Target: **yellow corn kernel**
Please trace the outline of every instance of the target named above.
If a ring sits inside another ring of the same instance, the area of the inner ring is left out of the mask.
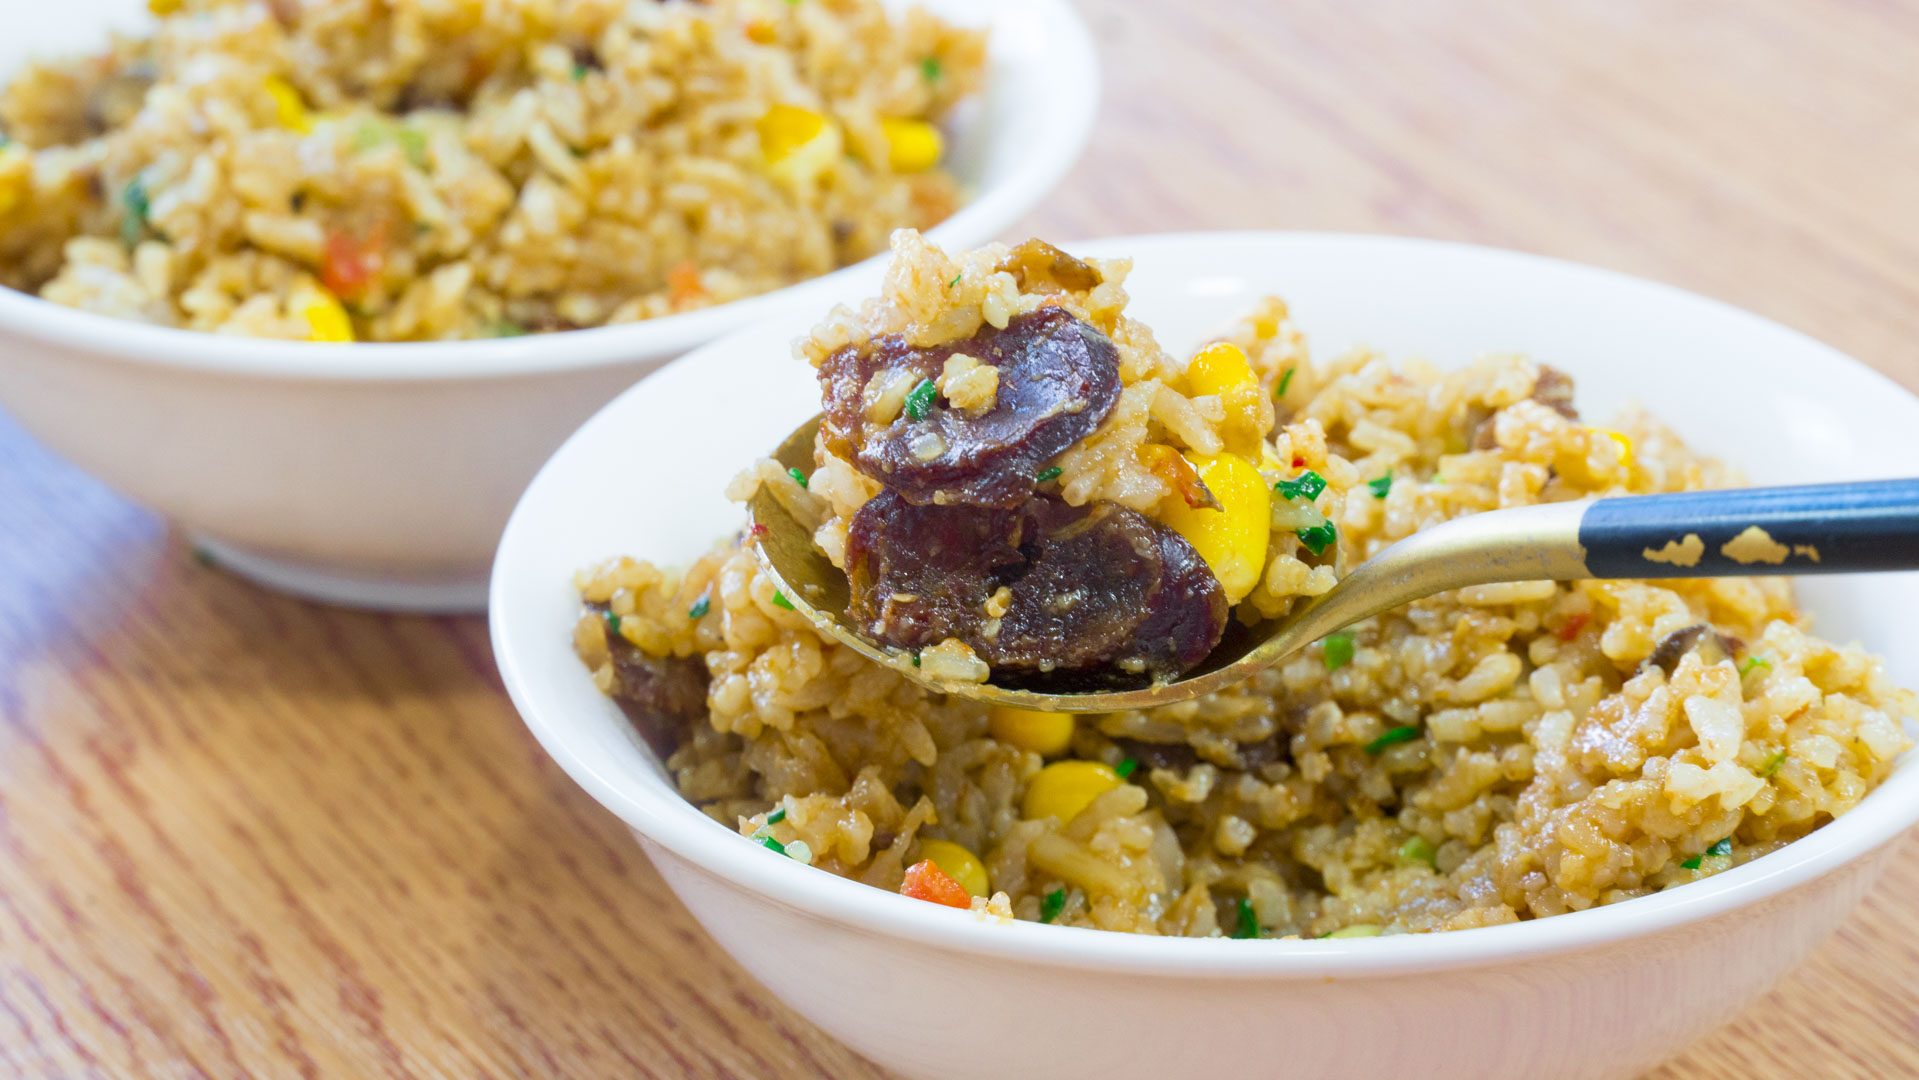
[[[147,5],[151,13],[157,16],[165,16],[176,12],[182,5],[183,0],[148,0]]]
[[[1220,395],[1235,387],[1251,384],[1257,387],[1257,381],[1246,355],[1239,347],[1229,342],[1216,342],[1206,347],[1193,357],[1186,370],[1186,382],[1190,396]]]
[[[943,840],[930,839],[919,842],[919,859],[932,861],[943,872],[959,884],[972,896],[987,896],[990,890],[989,875],[981,860],[971,851],[959,844]]]
[[[1187,506],[1174,500],[1167,500],[1160,514],[1161,521],[1185,538],[1205,561],[1221,585],[1229,604],[1236,604],[1249,595],[1264,573],[1271,528],[1271,489],[1255,467],[1243,457],[1229,452],[1211,456],[1189,456],[1206,487],[1220,504],[1220,510]]]
[[[1628,436],[1620,432],[1601,428],[1601,432],[1617,443],[1621,451],[1621,464],[1630,470],[1634,463],[1634,450],[1632,440]]]
[[[774,105],[756,123],[762,154],[770,172],[778,179],[796,189],[808,187],[836,163],[842,154],[843,137],[839,126],[824,114],[791,105]]]
[[[939,131],[931,124],[920,120],[897,118],[882,118],[881,125],[888,144],[890,168],[897,173],[913,173],[927,170],[937,163],[943,155],[943,140]]]
[[[1002,706],[993,708],[989,722],[989,731],[994,738],[1030,752],[1049,757],[1062,753],[1069,747],[1075,728],[1075,718],[1071,713],[1027,710]]]
[[[349,343],[355,340],[351,322],[345,310],[337,298],[322,286],[315,284],[307,284],[296,288],[291,304],[306,320],[310,327],[309,340],[320,342]]]
[[[1112,768],[1100,762],[1081,760],[1065,760],[1046,765],[1030,782],[1022,804],[1023,818],[1034,820],[1052,816],[1064,824],[1075,818],[1100,795],[1117,788],[1124,782]]]
[[[0,215],[4,215],[24,200],[30,181],[31,164],[26,149],[18,144],[0,145]]]
[[[268,75],[264,81],[264,86],[274,105],[276,120],[282,126],[301,134],[308,134],[314,129],[301,95],[288,81],[277,75]]]
[[[1347,939],[1379,936],[1383,935],[1384,927],[1374,924],[1356,924],[1333,931],[1325,936],[1331,939]]]

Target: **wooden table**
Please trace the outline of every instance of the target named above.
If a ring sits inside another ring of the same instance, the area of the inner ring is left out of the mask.
[[[333,611],[270,595],[197,563],[166,525],[49,456],[0,419],[0,1076],[675,1077],[872,1077],[878,1072],[774,1002],[708,941],[614,822],[546,761],[499,690],[482,620],[401,618]],[[1408,233],[1510,246],[1615,267],[1714,295],[1801,328],[1919,387],[1919,123],[1919,8],[1892,3],[1800,4],[1730,0],[1470,4],[1084,0],[1106,60],[1106,111],[1084,161],[1044,210],[1015,232],[1062,237],[1195,228],[1280,227]],[[1919,1073],[1919,847],[1909,844],[1891,875],[1840,934],[1768,997],[1656,1075],[1663,1078],[1881,1077]]]

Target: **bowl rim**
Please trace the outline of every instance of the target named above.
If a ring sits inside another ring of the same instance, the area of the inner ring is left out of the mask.
[[[344,349],[332,344],[240,337],[149,324],[69,307],[0,286],[0,332],[55,346],[158,367],[243,376],[341,382],[383,382],[523,376],[593,368],[679,354],[774,313],[855,293],[858,278],[876,276],[888,253],[883,251],[857,263],[783,288],[699,310],[625,324],[511,338],[445,342],[357,342]],[[1047,66],[1057,69],[1049,107],[1058,122],[1045,139],[1012,155],[1014,166],[943,221],[925,231],[932,241],[969,246],[997,237],[1051,193],[1077,161],[1093,129],[1101,90],[1099,61],[1088,25],[1067,0],[1003,0],[991,6],[987,26],[1016,17],[1042,28]]]
[[[1443,932],[1351,940],[1186,938],[1151,936],[1014,921],[1008,924],[931,904],[906,902],[896,895],[785,859],[772,859],[699,810],[670,788],[639,790],[617,783],[572,745],[565,722],[548,716],[537,688],[504,630],[513,611],[511,583],[522,514],[529,513],[524,496],[504,531],[490,586],[490,638],[506,691],[539,742],[577,783],[636,832],[643,841],[761,901],[864,933],[907,939],[924,946],[971,956],[1052,968],[1178,978],[1276,979],[1373,978],[1484,967],[1582,951],[1679,928],[1764,901],[1842,869],[1894,840],[1919,820],[1919,763],[1906,763],[1848,813],[1774,852],[1683,887],[1610,905],[1509,924]],[[1482,245],[1357,233],[1246,230],[1141,234],[1064,245],[1079,253],[1150,258],[1156,250],[1191,245],[1261,245],[1280,239],[1420,248],[1578,274],[1700,306],[1867,374],[1892,394],[1913,397],[1894,380],[1808,335],[1718,300],[1649,279],[1571,261]],[[614,411],[618,398],[569,438],[528,487],[535,490],[572,443]],[[724,352],[743,333],[716,340],[683,358],[695,365],[707,351]]]

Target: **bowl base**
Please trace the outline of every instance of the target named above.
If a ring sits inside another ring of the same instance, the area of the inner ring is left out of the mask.
[[[470,580],[425,581],[386,576],[363,576],[259,554],[198,533],[191,537],[194,548],[218,566],[263,587],[305,599],[336,606],[408,614],[460,614],[485,612],[487,605],[487,578]]]

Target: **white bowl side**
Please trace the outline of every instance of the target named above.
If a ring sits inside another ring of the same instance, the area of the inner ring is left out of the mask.
[[[789,289],[685,315],[571,333],[475,342],[335,346],[248,340],[159,328],[68,309],[0,288],[0,401],[32,435],[124,493],[220,544],[277,584],[326,599],[377,606],[456,608],[478,606],[499,532],[520,490],[555,447],[609,397],[684,351],[780,309],[814,312],[874,290],[882,263],[874,259]],[[986,94],[966,110],[953,133],[953,164],[975,196],[929,234],[944,243],[968,247],[999,235],[1055,186],[1083,147],[1098,104],[1098,68],[1086,29],[1063,0],[936,0],[925,5],[958,21],[992,28],[991,71]],[[26,52],[74,48],[77,26],[139,26],[138,0],[83,0],[80,10],[27,9],[10,27],[0,70]]]
[[[1560,1061],[1543,1075],[1618,1076],[1670,1052],[1764,987],[1838,921],[1877,871],[1879,848],[1919,817],[1919,782],[1911,758],[1853,813],[1782,851],[1695,885],[1624,904],[1507,927],[1355,942],[1235,942],[1145,938],[1024,924],[997,927],[768,856],[684,803],[618,711],[585,680],[567,640],[577,609],[570,573],[617,553],[684,563],[739,526],[739,511],[719,494],[730,474],[817,408],[816,384],[787,346],[808,320],[789,317],[743,331],[667,368],[583,426],[534,481],[508,527],[494,568],[492,625],[495,653],[509,691],[538,738],[575,779],[643,836],[664,872],[718,939],[790,1003],[866,1053],[917,1076],[986,1076],[1003,1063],[980,1035],[1019,1017],[1075,1016],[1030,1037],[1064,1068],[1081,1053],[1132,1077],[1167,1062],[1126,1040],[1131,1058],[1108,1051],[1140,1030],[1187,1045],[1194,1067],[1246,1067],[1236,1034],[1260,1017],[1269,1024],[1353,979],[1369,983],[1343,1003],[1359,1010],[1376,983],[1405,987],[1401,1015],[1371,1030],[1308,1023],[1290,1033],[1286,1057],[1335,1070],[1337,1039],[1382,1042],[1380,1031],[1414,1030],[1489,1076],[1523,1076],[1551,1048],[1516,1034],[1536,1013],[1570,1025],[1586,1014],[1606,1021],[1589,1072]],[[1450,367],[1486,350],[1527,352],[1575,375],[1586,415],[1600,417],[1628,399],[1640,399],[1696,446],[1743,465],[1756,482],[1789,482],[1919,474],[1919,401],[1875,373],[1806,337],[1733,308],[1654,283],[1532,256],[1427,241],[1312,234],[1192,234],[1070,244],[1078,253],[1136,256],[1132,309],[1173,351],[1188,349],[1270,291],[1285,296],[1319,355],[1364,342]],[[1825,634],[1868,641],[1903,682],[1919,681],[1919,644],[1902,623],[1919,598],[1919,574],[1808,580],[1802,589]],[[897,1013],[849,988],[849,981],[941,999],[953,1036],[903,1029]],[[1189,995],[1227,1013],[1237,993],[1266,1006],[1229,1026],[1182,1005]],[[978,993],[947,998],[937,987],[948,976]],[[1452,1075],[1432,1060],[1419,1075]],[[1738,945],[1696,949],[1698,938]],[[1556,964],[1580,977],[1553,979]]]

